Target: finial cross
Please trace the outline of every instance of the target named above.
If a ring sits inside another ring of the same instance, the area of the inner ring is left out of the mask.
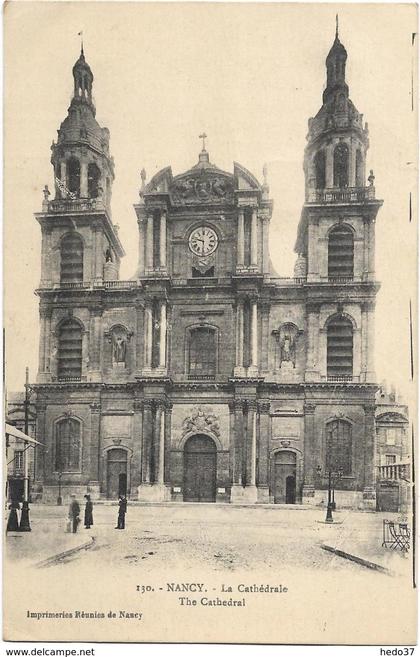
[[[203,143],[202,148],[203,151],[207,150],[205,148],[205,139],[207,138],[207,134],[204,132],[198,136],[200,137],[198,138],[202,139]]]

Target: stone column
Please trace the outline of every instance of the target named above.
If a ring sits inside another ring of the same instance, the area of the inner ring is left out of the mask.
[[[319,304],[307,304],[307,354],[305,380],[308,381],[315,381],[319,379],[319,309]]]
[[[48,380],[50,380],[51,360],[51,320],[52,314],[50,309],[46,314],[45,323],[45,340],[44,361],[45,371],[48,376]]]
[[[144,370],[151,370],[152,358],[152,351],[153,329],[153,307],[151,301],[146,301],[144,307]]]
[[[147,215],[147,228],[146,247],[147,269],[149,271],[153,271],[153,239],[154,219],[152,214]]]
[[[136,321],[135,352],[135,369],[139,372],[141,371],[144,360],[144,353],[142,353],[142,339],[144,339],[145,333],[145,325],[143,319],[143,315],[141,303],[137,301],[135,306],[136,310]]]
[[[105,484],[105,482],[101,482],[100,463],[102,454],[100,426],[101,414],[101,405],[99,401],[90,404],[91,416],[90,456],[88,467],[89,477],[89,486],[94,497],[99,498],[100,490]]]
[[[60,164],[60,171],[61,181],[67,189],[67,177],[66,162],[64,159]],[[59,189],[60,198],[64,199],[66,198],[66,194],[60,190]]]
[[[270,401],[259,401],[258,406],[259,434],[259,439],[257,447],[258,459],[257,483],[258,495],[258,501],[268,503],[269,501],[269,488],[268,484],[269,478],[269,448],[271,436]]]
[[[242,298],[238,298],[236,306],[236,354],[235,375],[240,376],[244,374],[243,370],[244,344],[244,302]]]
[[[350,136],[349,153],[349,182],[348,187],[356,187],[356,154],[357,146],[352,138]]]
[[[133,416],[133,434],[132,438],[133,442],[133,455],[131,463],[131,476],[130,487],[133,494],[141,483],[142,457],[143,419],[143,404],[141,399],[134,399],[133,406],[134,415]]]
[[[367,329],[366,359],[367,361],[366,378],[366,382],[370,383],[374,383],[376,379],[375,364],[375,314],[375,302],[373,301],[365,304],[366,309]]]
[[[100,352],[102,339],[101,330],[101,318],[102,312],[100,308],[95,308],[91,310],[89,338],[89,349],[90,381],[101,381],[100,360]]]
[[[333,161],[334,143],[330,143],[326,149],[326,187],[331,189],[334,185],[333,165]]]
[[[270,338],[269,332],[270,314],[270,303],[264,302],[260,304],[260,308],[262,317],[262,331],[261,350],[260,367],[261,371],[269,371]]]
[[[171,465],[170,461],[171,449],[171,431],[172,413],[173,405],[170,401],[166,405],[165,428],[165,435],[164,458],[164,481],[165,485],[169,486],[171,481]]]
[[[234,456],[234,463],[233,484],[242,486],[242,459],[243,447],[242,449],[244,434],[243,402],[239,399],[235,399],[234,402],[235,424]]]
[[[302,503],[314,503],[315,485],[315,474],[317,465],[323,466],[322,462],[317,464],[318,450],[315,444],[316,440],[315,427],[315,412],[316,406],[312,403],[304,403],[304,481],[302,493]]]
[[[144,218],[139,218],[137,222],[138,223],[139,239],[139,244],[138,251],[139,255],[138,268],[138,274],[140,277],[145,275],[145,251],[146,243],[145,245],[146,226],[146,222]]]
[[[368,304],[364,303],[361,306],[361,328],[360,333],[361,349],[360,378],[360,382],[366,382],[367,358],[367,348],[368,344],[367,325],[367,308]]]
[[[48,312],[46,308],[40,308],[39,312],[40,318],[40,325],[39,348],[39,365],[38,374],[45,373],[45,353],[46,331],[46,319]]]
[[[88,198],[89,195],[88,190],[88,162],[83,158],[80,163],[80,198]]]
[[[103,236],[101,228],[97,225],[94,230],[94,239],[95,243],[94,252],[94,270],[95,272],[94,277],[96,282],[102,282],[103,278],[103,266],[104,262],[103,253]]]
[[[252,208],[251,231],[251,267],[257,268],[258,264],[258,219],[257,208]]]
[[[156,467],[155,481],[158,485],[163,486],[164,482],[165,452],[165,407],[163,404],[158,404],[157,413],[156,429],[157,427],[155,442],[155,469]]]
[[[373,217],[369,223],[369,244],[368,267],[368,280],[375,280],[375,221]]]
[[[52,232],[50,228],[43,226],[42,229],[41,256],[41,273],[40,288],[51,287],[52,274],[51,247],[51,236]]]
[[[35,480],[41,484],[44,484],[46,479],[46,471],[45,464],[48,445],[48,440],[46,432],[46,404],[43,402],[36,402],[36,432],[37,440],[42,443],[43,446],[39,446],[35,451],[36,456],[35,459]]]
[[[235,405],[233,401],[228,402],[229,412],[229,479],[231,485],[234,481],[235,455]]]
[[[167,215],[166,210],[162,210],[160,218],[160,265],[161,269],[166,270],[166,246],[167,224]]]
[[[248,485],[254,487],[256,486],[256,440],[257,418],[256,412],[257,406],[256,401],[250,401],[248,404],[248,432],[247,467],[247,471],[249,471],[248,481]]]
[[[244,208],[238,208],[238,229],[237,238],[238,242],[237,243],[237,265],[240,269],[244,267]]]
[[[307,276],[308,282],[319,280],[318,243],[319,220],[318,217],[309,216],[308,221],[308,274]]]
[[[363,505],[364,509],[376,510],[376,487],[375,464],[375,456],[374,452],[375,446],[375,403],[364,405],[365,417],[364,455],[364,476]]]
[[[153,425],[152,402],[151,400],[145,400],[143,404],[143,421],[142,444],[142,473],[141,478],[142,484],[150,485],[150,478],[151,443],[153,435]],[[140,498],[140,491],[139,496]]]
[[[256,373],[258,370],[258,311],[257,300],[253,299],[251,302],[251,364],[250,368]]]
[[[263,250],[262,257],[263,255],[263,260],[262,264],[263,266],[262,270],[264,274],[269,274],[269,217],[265,215],[262,219],[263,241]]]
[[[364,217],[363,220],[363,265],[362,280],[369,280],[369,221],[368,217]]]
[[[166,367],[166,355],[167,325],[166,312],[167,308],[166,304],[166,300],[162,300],[160,306],[160,341],[159,348],[160,346],[159,357],[159,368],[164,370]]]

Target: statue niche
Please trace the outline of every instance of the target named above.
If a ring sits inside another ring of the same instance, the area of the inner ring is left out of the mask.
[[[126,368],[127,366],[128,346],[127,348],[128,342],[132,334],[127,331],[123,326],[114,326],[108,334],[108,340],[111,345],[112,364],[113,368]]]
[[[278,351],[279,357],[278,361],[280,370],[285,371],[295,369],[296,365],[296,359],[297,337],[299,332],[297,327],[291,323],[285,323],[276,330],[273,333],[279,346]]]

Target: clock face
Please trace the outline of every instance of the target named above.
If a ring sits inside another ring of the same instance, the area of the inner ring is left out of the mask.
[[[217,235],[213,229],[206,226],[201,226],[192,231],[189,240],[189,248],[196,256],[208,256],[214,252],[218,245],[218,239]]]

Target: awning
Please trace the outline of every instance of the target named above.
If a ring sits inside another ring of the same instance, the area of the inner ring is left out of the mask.
[[[12,436],[19,439],[31,444],[32,445],[39,445],[44,446],[40,442],[29,436],[12,425],[5,423],[5,431],[6,435]]]

